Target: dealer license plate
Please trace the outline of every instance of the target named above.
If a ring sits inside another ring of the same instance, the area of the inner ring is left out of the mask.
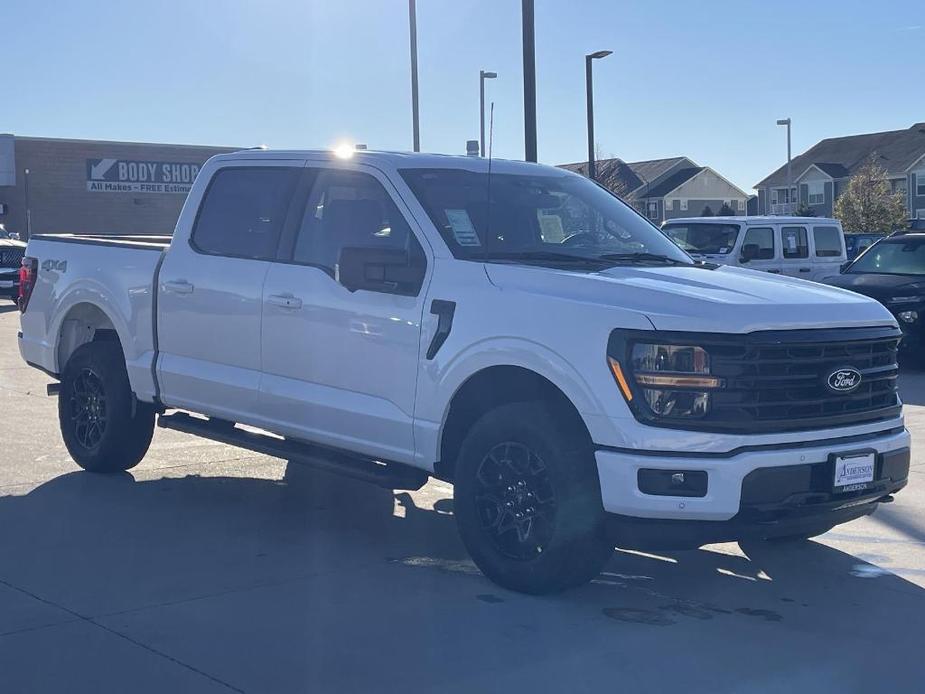
[[[835,456],[834,488],[836,492],[845,492],[863,489],[874,480],[875,463],[876,453],[868,453],[859,455],[845,456]]]

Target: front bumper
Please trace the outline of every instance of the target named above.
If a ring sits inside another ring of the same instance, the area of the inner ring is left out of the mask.
[[[615,533],[647,539],[646,546],[659,546],[653,540],[664,539],[663,546],[682,547],[744,538],[753,535],[796,534],[817,528],[824,529],[872,512],[878,500],[902,488],[908,478],[910,434],[901,426],[875,435],[818,441],[809,444],[748,447],[727,454],[667,453],[603,449],[596,452],[604,509],[611,515]],[[707,474],[707,493],[700,497],[652,495],[639,491],[638,470],[704,470]],[[860,451],[877,452],[875,481],[860,491],[834,495],[831,488],[835,472],[831,457]],[[621,546],[632,546],[643,542],[627,542],[625,536]]]
[[[0,270],[0,296],[13,297],[18,296],[19,286],[18,273],[12,273],[4,270]]]

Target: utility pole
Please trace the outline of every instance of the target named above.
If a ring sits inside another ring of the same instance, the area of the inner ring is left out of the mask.
[[[419,113],[418,88],[418,69],[417,48],[416,15],[416,0],[409,0],[410,47],[411,59],[411,87],[412,109],[413,152],[420,152]]]
[[[611,54],[612,51],[601,50],[585,56],[586,74],[587,125],[588,147],[588,177],[594,181],[596,178],[596,167],[594,147],[594,126],[593,103],[593,75],[592,64],[593,60],[603,58]]]
[[[479,153],[483,158],[485,155],[485,114],[484,108],[485,94],[485,80],[497,78],[497,73],[483,70],[480,70],[480,141],[479,139],[480,147]]]
[[[789,118],[777,120],[777,125],[782,126],[786,126],[787,132],[787,170],[788,192],[788,202],[791,207],[790,213],[795,212],[793,194],[792,162],[791,153],[791,118]]]
[[[525,142],[525,160],[531,162],[537,162],[536,90],[534,7],[534,0],[522,0],[523,71],[524,75],[524,120]]]

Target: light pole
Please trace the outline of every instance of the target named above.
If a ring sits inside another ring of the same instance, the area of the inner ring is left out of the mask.
[[[609,56],[613,52],[608,50],[603,50],[589,54],[585,56],[586,70],[587,123],[588,145],[588,177],[593,180],[596,178],[596,173],[594,147],[593,92],[592,61]]]
[[[418,94],[418,71],[417,48],[416,23],[416,0],[409,0],[410,47],[411,59],[411,87],[412,109],[413,151],[420,152],[419,117]]]
[[[788,194],[787,199],[792,209],[793,201],[793,189],[792,170],[791,147],[791,118],[780,119],[775,122],[779,126],[786,126],[787,132],[787,172]],[[793,209],[790,210],[792,213]]]
[[[486,79],[493,79],[497,78],[497,73],[488,71],[480,70],[480,156],[485,157],[485,116],[484,111],[485,91],[484,84]]]
[[[30,239],[32,234],[31,213],[29,190],[30,176],[30,169],[26,168],[24,170],[24,190],[25,204],[26,220],[25,218],[26,226],[26,240]]]
[[[535,50],[534,0],[522,0],[522,34],[524,89],[524,122],[525,144],[525,161],[537,163],[536,87]]]

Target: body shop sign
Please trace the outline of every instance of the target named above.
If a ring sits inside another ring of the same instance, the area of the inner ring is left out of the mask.
[[[187,194],[201,166],[200,164],[108,159],[86,159],[87,191],[94,192],[138,193],[166,193]]]

